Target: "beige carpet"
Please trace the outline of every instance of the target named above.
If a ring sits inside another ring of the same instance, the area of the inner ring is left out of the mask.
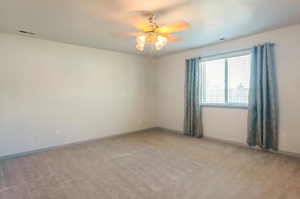
[[[82,144],[20,158],[0,162],[0,199],[7,199],[114,199],[249,199],[300,199],[300,160],[286,156],[250,150],[248,149],[201,139],[196,139],[161,131],[153,131],[151,132],[135,133],[101,140],[90,143]]]

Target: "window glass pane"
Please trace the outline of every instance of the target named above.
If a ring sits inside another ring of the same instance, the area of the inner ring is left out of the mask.
[[[221,59],[217,60],[209,61],[203,63],[203,103],[225,103],[225,59]]]
[[[244,56],[243,56],[228,58],[228,103],[239,104],[248,104],[249,80],[250,82],[250,71],[251,57],[250,55],[246,55]]]

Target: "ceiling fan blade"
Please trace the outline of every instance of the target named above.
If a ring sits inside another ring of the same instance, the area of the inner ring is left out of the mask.
[[[175,42],[183,40],[179,37],[174,36],[170,34],[160,34],[163,36],[167,38],[168,40],[168,42]]]
[[[133,16],[135,17],[130,17],[127,19],[127,23],[128,23],[135,28],[140,31],[144,32],[150,29],[149,25],[146,20],[146,17],[140,16]]]
[[[126,37],[131,36],[135,37],[140,35],[140,33],[138,32],[134,32],[130,33],[112,33],[112,36],[115,37]]]
[[[159,33],[165,34],[166,33],[170,33],[182,31],[188,29],[190,27],[189,23],[188,23],[184,21],[180,22],[172,24],[164,25],[158,28],[157,31]]]
[[[130,11],[125,18],[126,22],[132,25],[136,28],[139,29],[147,23],[147,15],[148,17],[151,13],[150,11],[142,10],[138,10],[134,11]]]

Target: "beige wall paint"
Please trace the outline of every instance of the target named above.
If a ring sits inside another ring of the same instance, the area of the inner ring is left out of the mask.
[[[225,52],[248,48],[260,43],[269,42],[274,42],[275,46],[277,73],[279,97],[280,115],[280,122],[279,126],[280,132],[280,140],[279,146],[280,150],[300,153],[300,146],[299,142],[300,138],[300,94],[299,90],[300,80],[300,64],[299,60],[300,56],[300,25],[296,25],[243,38],[224,42],[218,44],[166,56],[159,58],[155,60],[156,70],[156,88],[157,118],[156,122],[158,126],[176,130],[183,130],[184,106],[184,73],[185,59],[190,57],[212,55]],[[205,136],[244,143],[246,142],[247,114],[247,110],[239,109],[215,108],[204,108],[203,112]]]
[[[154,105],[153,68],[149,67],[149,60],[143,57],[83,47],[7,34],[0,34],[0,156],[85,140],[153,127]]]

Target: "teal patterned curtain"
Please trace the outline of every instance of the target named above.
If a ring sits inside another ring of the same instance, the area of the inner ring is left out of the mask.
[[[202,137],[203,135],[202,124],[201,112],[200,103],[200,73],[199,58],[194,58],[186,60],[186,65],[185,88],[185,107],[184,130],[184,134],[189,136],[198,137]]]
[[[259,146],[264,149],[269,149],[278,150],[278,119],[276,88],[275,70],[273,50],[273,44],[267,43],[266,44],[255,46],[252,50],[252,64],[250,82],[249,100],[248,117],[248,136],[247,141],[250,146]]]

